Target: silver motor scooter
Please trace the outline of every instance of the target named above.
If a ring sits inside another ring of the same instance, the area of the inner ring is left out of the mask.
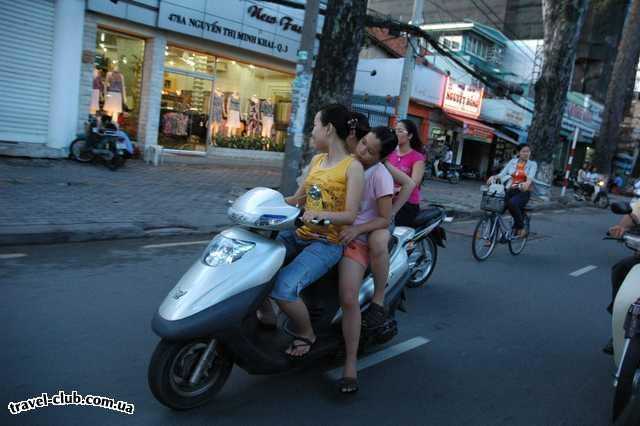
[[[636,265],[630,270],[617,293],[614,301],[612,315],[612,332],[614,351],[614,361],[617,368],[614,383],[613,420],[615,425],[626,426],[637,426],[640,422],[640,265]],[[626,233],[620,240],[630,249],[636,253],[640,252],[640,235]],[[631,206],[627,203],[612,203],[611,210],[617,214],[631,214]]]
[[[228,215],[236,225],[215,236],[202,254],[165,298],[151,322],[153,330],[160,338],[149,365],[148,380],[151,391],[160,402],[173,409],[184,410],[206,404],[222,388],[235,364],[250,374],[268,374],[279,373],[315,362],[320,358],[338,353],[343,345],[340,323],[342,315],[338,297],[337,274],[335,269],[300,294],[308,307],[318,340],[302,360],[291,361],[284,353],[292,338],[285,322],[275,329],[264,328],[258,321],[256,311],[273,289],[276,274],[285,264],[285,246],[276,239],[279,231],[295,228],[302,210],[287,204],[279,192],[266,188],[256,188],[239,197],[228,210]],[[364,345],[387,342],[396,334],[395,312],[401,306],[405,285],[411,275],[406,247],[415,235],[414,229],[399,227],[394,230],[390,245],[389,281],[385,293],[385,304],[391,319],[372,335],[363,334],[362,341]],[[368,272],[360,290],[359,299],[362,310],[366,309],[374,289],[373,279]]]

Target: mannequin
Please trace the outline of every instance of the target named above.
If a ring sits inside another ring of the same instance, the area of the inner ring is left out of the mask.
[[[273,112],[273,104],[271,99],[264,99],[260,104],[260,113],[262,125],[262,137],[270,138],[274,121]]]
[[[232,92],[234,93],[229,94],[227,100],[227,136],[231,136],[235,131],[235,130],[241,126],[240,117],[240,99],[237,92]]]
[[[92,91],[90,105],[90,113],[95,114],[100,108],[100,101],[104,96],[104,83],[101,71],[95,67],[93,71],[93,76]]]
[[[213,94],[212,103],[212,130],[211,134],[214,135],[218,133],[223,123],[224,107],[224,95],[219,89],[215,89]]]
[[[247,134],[250,136],[260,135],[260,101],[255,95],[250,98],[249,103],[249,109],[247,119]]]
[[[114,122],[118,122],[117,117],[123,110],[123,101],[126,100],[126,91],[124,78],[123,74],[119,71],[119,67],[116,63],[113,67],[112,71],[108,72],[106,78],[106,93],[104,109],[106,111],[112,116]]]

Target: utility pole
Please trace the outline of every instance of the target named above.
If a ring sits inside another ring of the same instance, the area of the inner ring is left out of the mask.
[[[280,192],[286,195],[293,194],[297,188],[296,180],[301,161],[304,142],[304,131],[308,100],[313,74],[313,62],[319,7],[319,0],[306,0],[302,37],[300,47],[298,51],[298,62],[296,68],[296,77],[293,83],[292,105],[291,122],[289,126],[285,149],[285,157],[280,188]]]
[[[413,78],[416,60],[416,54],[414,51],[412,46],[418,47],[418,38],[414,36],[407,36],[407,46],[403,66],[399,101],[397,109],[397,119],[404,119],[407,117],[412,88]],[[424,0],[414,0],[413,13],[411,24],[419,27],[423,22],[422,16],[423,12],[423,6]]]

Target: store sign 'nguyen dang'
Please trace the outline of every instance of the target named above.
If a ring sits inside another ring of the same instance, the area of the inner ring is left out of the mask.
[[[165,0],[161,2],[158,21],[158,27],[195,36],[277,57],[294,62],[296,57],[301,38],[303,15],[300,11],[282,6],[268,6],[252,0],[229,0],[204,3],[201,11],[184,5],[182,1],[176,0]],[[216,7],[208,7],[214,2]]]
[[[467,117],[476,118],[480,117],[484,89],[456,82],[448,76],[445,88],[445,95],[444,93],[442,108],[446,111]]]

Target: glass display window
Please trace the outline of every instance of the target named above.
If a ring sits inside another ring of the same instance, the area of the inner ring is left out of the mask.
[[[242,136],[272,139],[275,144],[279,144],[284,140],[291,113],[291,90],[292,76],[284,73],[219,57],[216,62],[216,72],[214,100],[214,106],[221,103],[222,107],[222,113],[215,116],[213,122],[213,134],[219,136]]]
[[[142,39],[104,29],[99,28],[97,32],[96,45],[96,51],[90,108],[91,113],[110,115],[115,123],[133,139],[137,139],[137,132],[138,128],[145,41]]]

